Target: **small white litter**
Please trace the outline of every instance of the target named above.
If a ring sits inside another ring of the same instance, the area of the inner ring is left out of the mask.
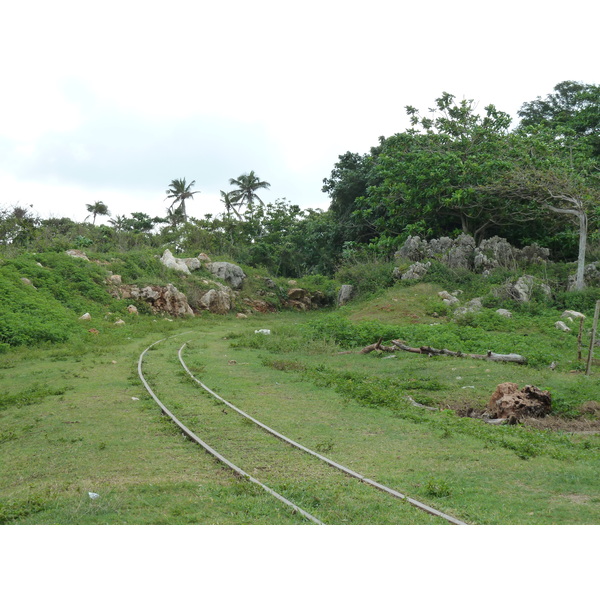
[[[261,329],[259,330],[255,330],[255,334],[260,334],[258,333],[265,335],[270,335],[271,333],[272,332],[268,329]]]
[[[100,497],[100,495],[96,493],[92,492],[88,492],[90,499],[96,499]]]
[[[475,386],[463,386],[462,389],[475,389]]]

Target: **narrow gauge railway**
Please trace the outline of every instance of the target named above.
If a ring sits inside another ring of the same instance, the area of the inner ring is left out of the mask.
[[[190,438],[240,476],[256,484],[313,523],[364,524],[464,524],[463,522],[365,477],[307,448],[266,426],[225,400],[209,389],[193,375],[183,360],[182,353],[186,343],[178,350],[172,347],[172,337],[154,343],[141,354],[138,363],[139,375],[148,392],[164,413]],[[201,397],[199,402],[196,383],[211,394],[211,398]],[[144,368],[152,373],[152,388],[144,376]],[[188,376],[181,371],[182,365]]]

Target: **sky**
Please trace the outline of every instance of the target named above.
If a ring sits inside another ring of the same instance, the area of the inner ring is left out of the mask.
[[[329,198],[320,190],[340,155],[348,151],[364,153],[377,144],[380,136],[389,136],[408,128],[404,107],[410,104],[425,112],[444,91],[475,101],[481,109],[490,103],[516,118],[522,103],[549,94],[557,83],[568,79],[600,84],[597,38],[599,7],[594,0],[562,2],[529,0],[493,2],[455,0],[403,1],[306,0],[300,3],[268,0],[71,1],[20,0],[2,5],[0,124],[0,207],[29,206],[42,217],[68,217],[81,222],[88,215],[86,204],[103,201],[115,217],[141,211],[157,217],[166,215],[165,191],[172,179],[184,178],[200,191],[186,207],[193,217],[224,212],[219,190],[230,191],[229,180],[252,170],[272,187],[259,195],[267,203],[282,197],[304,208],[328,209]]]

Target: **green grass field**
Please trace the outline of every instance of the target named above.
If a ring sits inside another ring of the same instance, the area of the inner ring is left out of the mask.
[[[405,353],[388,359],[384,356],[339,353],[352,345],[336,343],[334,332],[342,329],[351,336],[373,319],[386,326],[406,327],[407,311],[417,334],[431,322],[424,301],[407,309],[414,288],[393,291],[394,296],[335,313],[256,315],[245,320],[207,315],[181,322],[142,316],[119,329],[108,329],[67,344],[7,351],[0,356],[0,522],[9,524],[304,524],[306,520],[249,482],[240,479],[180,433],[147,394],[137,375],[137,358],[150,343],[168,337],[145,356],[144,373],[162,401],[205,441],[250,474],[328,524],[442,524],[441,520],[348,477],[272,437],[212,398],[188,378],[177,359],[177,351],[185,341],[184,358],[195,375],[218,394],[274,429],[347,467],[471,524],[600,524],[600,436],[520,426],[494,426],[458,416],[454,409],[463,405],[484,406],[498,383],[506,381],[552,389],[560,423],[582,423],[581,406],[597,397],[598,373],[588,377],[564,364],[554,372],[541,367],[499,364],[448,357],[429,358]],[[528,336],[539,352],[555,350],[554,333],[537,332],[535,322]],[[410,405],[406,397],[441,410],[430,411]],[[253,333],[262,327],[273,331],[269,336]],[[589,428],[595,427],[594,415],[586,416]],[[574,337],[563,352],[570,355]]]

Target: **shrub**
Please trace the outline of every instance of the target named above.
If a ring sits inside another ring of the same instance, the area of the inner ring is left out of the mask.
[[[373,294],[390,287],[394,285],[395,281],[392,274],[394,267],[393,262],[374,260],[370,261],[343,265],[336,273],[336,278],[340,283],[353,285],[357,296],[363,297],[369,294]]]

